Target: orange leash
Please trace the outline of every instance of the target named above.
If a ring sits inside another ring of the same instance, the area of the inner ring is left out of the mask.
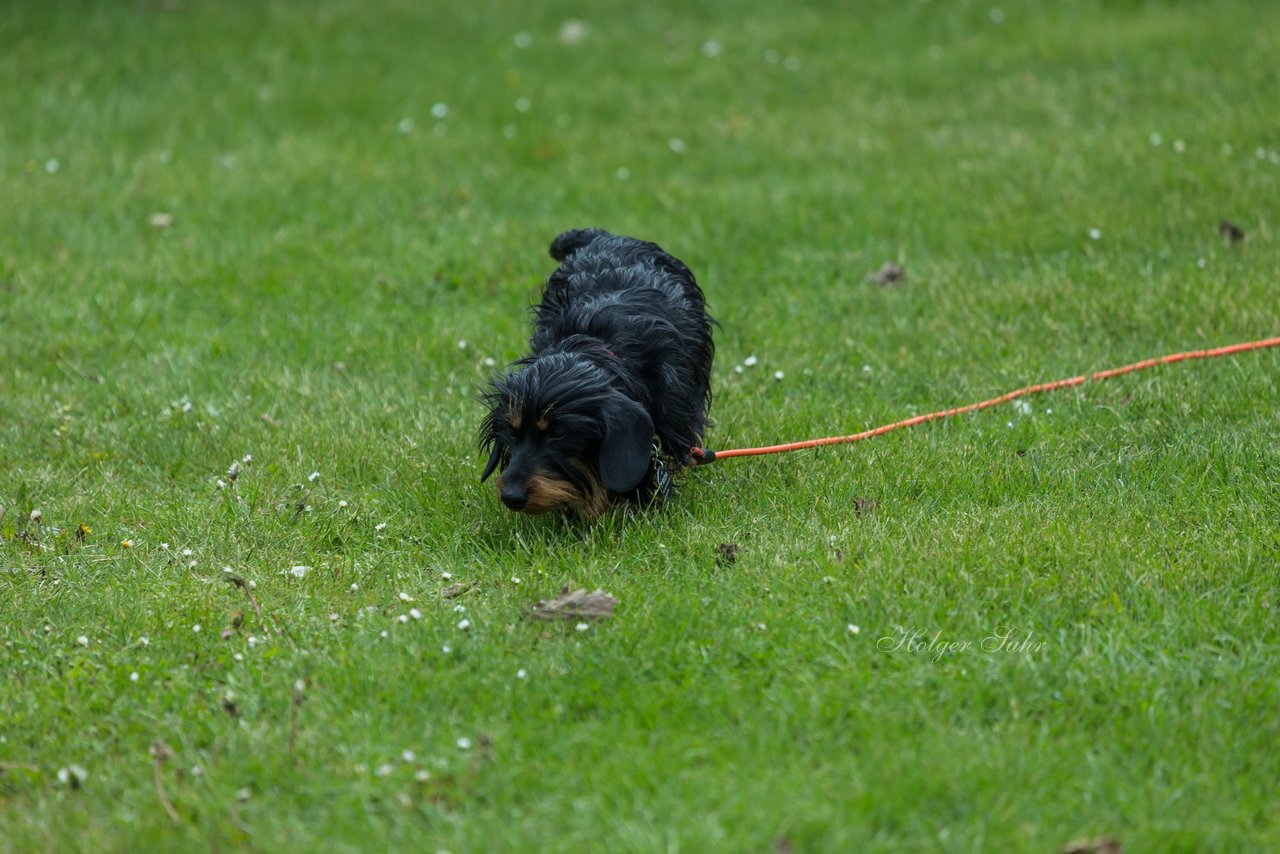
[[[704,465],[723,458],[753,456],[778,453],[822,446],[855,442],[925,423],[992,407],[1025,396],[1083,384],[1089,381],[1099,381],[1161,365],[1196,359],[1206,359],[1280,346],[1280,336],[1211,349],[1190,351],[1153,358],[1116,368],[1021,388],[981,402],[916,416],[851,435],[815,439],[763,447],[734,449],[717,451],[696,447],[690,450],[697,465]]]

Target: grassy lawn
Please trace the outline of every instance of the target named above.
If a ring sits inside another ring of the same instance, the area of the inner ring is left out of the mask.
[[[479,480],[477,394],[492,373],[521,354],[553,235],[588,224],[655,240],[693,267],[720,322],[711,448],[840,434],[1041,381],[1171,352],[1280,334],[1280,74],[1280,5],[1242,2],[761,3],[278,2],[13,0],[0,17],[0,579],[0,850],[1056,851],[1074,837],[1109,835],[1134,852],[1280,850],[1274,784],[1280,777],[1280,353],[1271,351],[1147,372],[841,448],[721,463],[695,473],[661,512],[608,515],[596,525],[510,515]],[[527,610],[568,583],[617,596],[615,617],[585,626],[532,622]],[[886,288],[864,280],[887,260],[905,265],[906,281]],[[1242,243],[1219,236],[1223,218],[1245,231]]]

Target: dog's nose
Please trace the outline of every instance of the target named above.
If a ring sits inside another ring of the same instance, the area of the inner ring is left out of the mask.
[[[500,491],[500,499],[507,507],[513,510],[521,510],[526,506],[528,499],[528,494],[527,489],[524,485],[516,483],[508,483],[504,481],[501,486]]]

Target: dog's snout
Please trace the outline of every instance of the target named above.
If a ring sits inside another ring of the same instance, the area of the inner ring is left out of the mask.
[[[528,502],[528,491],[525,485],[504,480],[499,487],[500,500],[511,510],[523,510]]]

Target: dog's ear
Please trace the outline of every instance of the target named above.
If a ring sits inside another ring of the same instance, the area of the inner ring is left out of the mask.
[[[607,402],[604,411],[605,433],[599,453],[599,472],[601,481],[606,488],[615,493],[627,493],[637,487],[649,469],[651,459],[654,426],[650,416],[637,402],[619,395]]]
[[[502,456],[502,448],[499,442],[494,440],[491,453],[486,465],[482,473],[481,482],[484,482],[493,472],[497,468]]]

